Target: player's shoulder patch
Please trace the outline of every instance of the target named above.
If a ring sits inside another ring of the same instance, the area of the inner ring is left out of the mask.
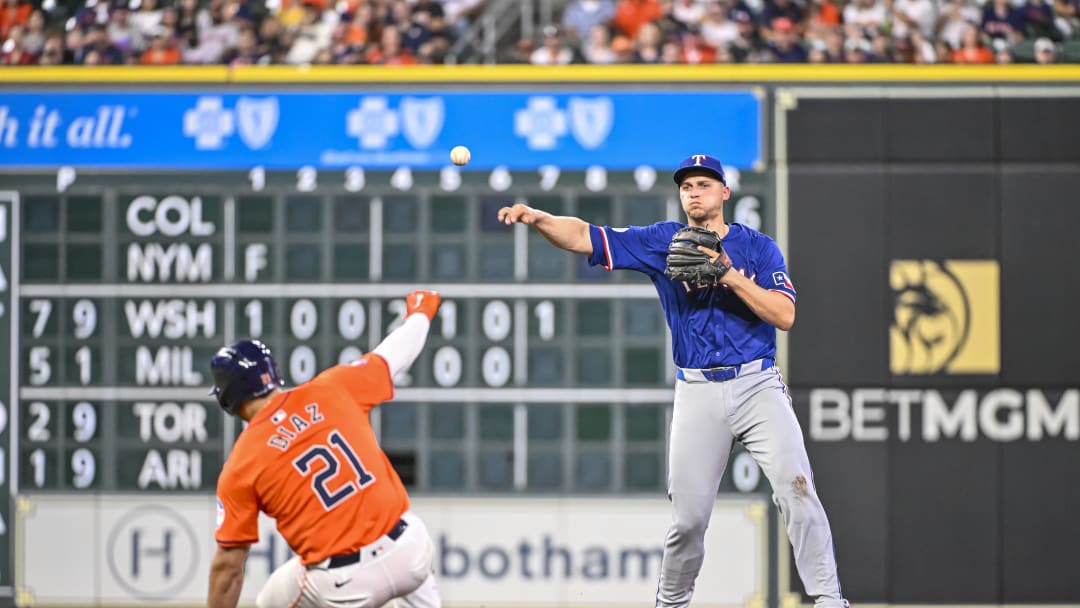
[[[224,523],[226,519],[226,513],[225,509],[224,504],[220,498],[216,498],[216,529],[220,529]]]
[[[772,274],[773,282],[775,286],[787,289],[793,292],[796,291],[787,273],[783,271],[777,271]]]

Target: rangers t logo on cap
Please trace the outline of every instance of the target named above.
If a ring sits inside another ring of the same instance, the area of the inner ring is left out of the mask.
[[[704,172],[711,175],[726,185],[723,167],[720,161],[714,157],[702,154],[695,154],[688,157],[680,163],[679,167],[674,173],[673,177],[676,184],[680,184],[687,173],[692,171]]]

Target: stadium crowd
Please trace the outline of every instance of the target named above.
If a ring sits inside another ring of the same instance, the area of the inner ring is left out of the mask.
[[[537,39],[524,38],[499,50],[498,62],[541,64],[876,63],[959,63],[963,64],[1080,62],[1080,0],[563,0],[559,22],[543,27]],[[269,64],[360,64],[403,65],[444,63],[452,44],[486,8],[486,0],[81,0],[0,0],[0,65],[222,64],[231,66]]]

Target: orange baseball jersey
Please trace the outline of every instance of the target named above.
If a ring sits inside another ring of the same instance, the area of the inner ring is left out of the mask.
[[[393,383],[385,359],[370,353],[353,363],[333,366],[308,382],[279,394],[251,419],[230,453],[218,481],[217,543],[226,546],[250,545],[258,541],[258,514],[260,510],[276,520],[278,530],[306,566],[334,555],[353,552],[389,531],[409,506],[407,491],[377,441],[369,417],[371,408],[393,397]]]

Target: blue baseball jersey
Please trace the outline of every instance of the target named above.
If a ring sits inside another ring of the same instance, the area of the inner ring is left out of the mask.
[[[589,265],[600,265],[607,270],[618,269],[636,270],[648,275],[657,290],[672,337],[673,361],[679,367],[701,369],[742,364],[759,358],[774,357],[776,349],[776,329],[753,313],[743,301],[726,287],[718,284],[696,285],[671,280],[663,274],[671,237],[687,224],[670,221],[646,226],[619,228],[589,226],[593,252],[589,258]],[[788,275],[783,255],[773,239],[741,224],[732,223],[722,245],[732,261],[733,269],[749,277],[764,289],[781,293],[795,301],[796,292]]]

